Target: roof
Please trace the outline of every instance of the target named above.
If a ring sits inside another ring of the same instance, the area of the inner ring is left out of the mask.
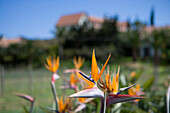
[[[8,47],[9,45],[18,43],[22,41],[22,38],[18,37],[18,38],[9,39],[3,38],[0,40],[0,47]]]
[[[117,22],[117,26],[119,27],[126,26],[127,28],[128,22]]]
[[[94,23],[103,23],[104,21],[104,19],[103,18],[99,18],[90,16],[89,18],[89,22],[90,21]]]
[[[58,22],[56,26],[62,27],[63,26],[73,25],[77,24],[79,20],[82,15],[86,15],[86,13],[78,13],[76,14],[66,15],[61,17]]]
[[[142,30],[147,32],[148,33],[152,33],[153,30],[157,30],[170,29],[170,26],[165,26],[159,27],[149,26],[145,26]]]

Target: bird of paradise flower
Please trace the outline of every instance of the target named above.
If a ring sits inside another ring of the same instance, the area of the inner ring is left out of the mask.
[[[128,94],[130,95],[139,96],[144,94],[145,93],[141,91],[140,84],[137,84],[136,87],[131,87],[133,88],[128,89]],[[134,100],[134,102],[138,102],[140,99],[136,99],[138,100]]]
[[[36,99],[28,95],[19,93],[15,93],[13,94],[19,97],[27,100],[31,103],[30,110],[26,112],[32,113],[33,111],[34,104],[35,100]],[[26,108],[26,110],[27,110],[27,109]]]
[[[99,80],[109,60],[111,55],[110,54],[106,61],[103,67],[100,71],[97,65],[97,60],[96,62],[95,53],[93,49],[92,58],[91,71],[91,75],[89,76],[85,75],[84,73],[79,70],[76,70],[81,76],[84,81],[91,87],[90,89],[86,89],[78,92],[69,96],[71,98],[100,98],[101,102],[101,107],[100,111],[101,113],[105,113],[106,105],[108,106],[115,103],[128,101],[138,99],[144,98],[142,97],[128,95],[124,95],[120,94],[122,92],[132,87],[133,85],[128,87],[122,88],[118,91],[118,83],[119,73],[120,67],[118,70],[118,74],[117,72],[116,77],[113,78],[112,85],[111,84],[110,86],[111,82],[109,75],[107,75],[105,85],[104,82],[99,85],[105,90],[104,91],[100,90],[97,86]],[[108,92],[108,97],[106,93],[106,92]],[[112,93],[109,92],[112,91]],[[109,89],[107,90],[104,89]]]
[[[59,57],[56,58],[54,55],[53,59],[51,56],[48,56],[47,59],[47,65],[45,62],[45,66],[49,71],[53,72],[51,80],[51,86],[54,98],[56,106],[56,110],[58,110],[58,105],[57,107],[58,103],[57,98],[57,94],[55,86],[55,80],[59,78],[60,78],[58,74],[57,73],[59,66]]]
[[[77,82],[78,84],[79,80],[76,76],[75,73],[71,73],[70,78],[70,80],[67,80],[65,77],[64,79],[67,83],[67,85],[61,86],[61,89],[74,89],[76,93],[78,91]]]

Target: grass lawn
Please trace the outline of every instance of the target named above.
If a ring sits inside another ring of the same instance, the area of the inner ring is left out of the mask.
[[[47,69],[43,68],[37,69],[33,69],[32,74],[32,82],[31,82],[29,74],[26,68],[18,68],[16,69],[5,70],[4,85],[4,89],[2,98],[0,98],[0,112],[3,113],[15,113],[22,112],[24,111],[22,106],[24,105],[29,106],[29,102],[26,101],[13,95],[13,92],[23,93],[25,94],[29,94],[36,98],[35,107],[34,112],[37,113],[44,112],[39,108],[47,106],[52,107],[53,103],[53,97],[50,84],[50,81],[52,73],[47,70]],[[122,66],[121,67],[122,73],[120,73],[126,75],[124,76],[129,76],[132,71],[138,71],[143,70],[143,72],[138,82],[142,84],[145,81],[152,76],[153,76],[153,67],[151,63],[143,63],[139,61],[135,63],[134,63],[130,61],[124,61],[126,62],[122,62],[110,64],[111,69],[117,69],[118,65]],[[169,82],[168,81],[168,76],[170,79],[170,66],[160,66],[158,67],[159,73],[158,86],[162,87],[165,81]],[[73,65],[71,61],[66,61],[60,66],[59,71],[59,75],[64,76],[68,76],[63,74],[63,70],[69,68],[73,68]],[[58,95],[62,95],[64,91],[59,88],[63,84],[61,79],[57,79],[56,86]],[[88,74],[89,74],[90,71],[89,62],[87,62],[82,69],[82,71]],[[70,91],[66,91],[66,95],[73,93],[73,91],[69,90]],[[32,83],[32,86],[30,86],[30,83]]]

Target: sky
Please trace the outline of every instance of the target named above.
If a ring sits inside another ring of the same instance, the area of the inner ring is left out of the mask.
[[[170,0],[83,0],[28,0],[0,0],[0,34],[2,34],[9,38],[13,38],[21,36],[31,39],[50,39],[54,37],[54,33],[56,30],[55,26],[61,16],[74,13],[85,12],[90,16],[103,17],[106,15],[111,16],[118,15],[119,19],[121,22],[129,20],[132,22],[137,19],[138,19],[149,24],[150,12],[153,6],[155,10],[155,26],[163,26],[170,25]]]

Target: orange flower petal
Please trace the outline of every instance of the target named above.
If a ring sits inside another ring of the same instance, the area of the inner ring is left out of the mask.
[[[53,71],[51,67],[49,67],[46,63],[45,66],[49,71]]]
[[[78,67],[78,64],[75,56],[74,58],[74,64],[77,70]]]
[[[99,80],[107,64],[111,56],[111,54],[110,54],[103,67],[98,75],[96,79],[96,82]]]
[[[120,67],[119,65],[118,70],[116,77],[116,91],[118,91],[119,85],[119,77],[120,71]]]
[[[139,92],[140,90],[140,85],[138,83],[136,86],[136,91]]]
[[[50,55],[47,59],[47,63],[51,68],[52,66],[52,60]]]
[[[57,57],[57,61],[54,55],[53,60],[50,55],[47,59],[47,64],[45,64],[45,67],[49,70],[53,72],[56,72],[58,70],[59,66],[59,57]]]
[[[93,79],[96,83],[98,81],[97,78],[98,73],[98,69],[97,62],[95,56],[95,51],[93,50],[92,56],[92,60],[91,73]]]

